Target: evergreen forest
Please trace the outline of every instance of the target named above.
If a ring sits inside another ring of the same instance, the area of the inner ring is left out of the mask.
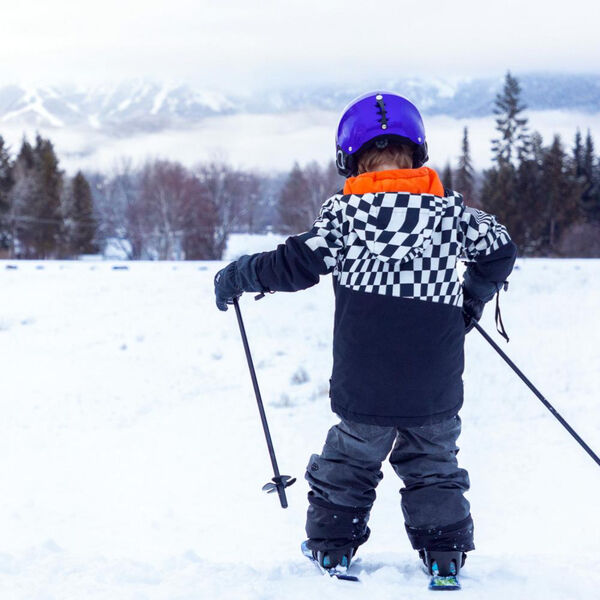
[[[109,173],[89,172],[67,176],[60,166],[52,141],[37,134],[33,144],[25,138],[14,156],[0,135],[0,257],[25,259],[76,258],[83,255],[115,253],[130,260],[188,260],[221,259],[231,233],[297,233],[309,229],[324,201],[344,185],[333,164],[295,164],[288,173],[265,174],[235,168],[222,161],[206,162],[190,168],[174,161],[154,160],[135,167],[125,159]],[[523,257],[600,257],[600,165],[590,131],[574,131],[572,140],[563,140],[557,134],[549,141],[529,128],[518,79],[508,73],[495,100],[496,135],[491,141],[492,165],[481,173],[473,167],[467,126],[456,146],[461,151],[457,162],[438,169],[445,187],[461,192],[466,204],[493,214],[506,226]]]

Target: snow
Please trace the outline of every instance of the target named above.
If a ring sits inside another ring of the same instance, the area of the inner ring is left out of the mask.
[[[95,129],[97,130],[101,128],[101,122],[99,118],[98,114],[93,114],[88,117],[88,122],[91,128]]]
[[[225,94],[218,92],[206,90],[196,91],[194,95],[194,100],[200,104],[209,108],[215,112],[222,112],[226,110],[234,108],[233,103],[227,98]]]
[[[286,235],[270,233],[263,235],[239,234],[233,234],[229,236],[227,247],[224,257],[225,260],[235,260],[244,254],[251,254],[271,250],[279,244],[284,243],[287,237]]]
[[[116,110],[117,112],[121,112],[125,110],[132,104],[133,100],[132,98],[126,98],[126,99],[119,103]]]
[[[170,86],[163,85],[155,96],[150,114],[154,115],[158,113],[167,97],[170,90]]]
[[[13,120],[17,120],[21,116],[32,112],[37,118],[37,124],[49,124],[50,127],[55,127],[59,128],[64,126],[64,122],[45,108],[44,103],[37,90],[33,88],[29,88],[25,90],[24,97],[25,105],[21,108],[13,111],[9,111],[4,114],[0,120],[4,123],[8,123]]]
[[[288,491],[289,509],[281,510],[276,497],[260,491],[272,474],[233,309],[223,314],[213,306],[213,275],[225,262],[171,263],[1,262],[0,352],[2,356],[0,442],[0,598],[21,599],[278,599],[431,598],[426,579],[405,536],[398,492],[400,483],[387,463],[370,523],[373,533],[355,565],[361,585],[325,579],[301,556],[307,487],[302,475],[310,454],[319,451],[335,418],[328,407],[327,388],[330,369],[333,300],[330,280],[298,294],[273,294],[255,303],[250,293],[241,304],[281,471],[299,479]],[[477,547],[464,568],[462,599],[569,600],[595,598],[600,578],[594,563],[598,548],[600,479],[597,466],[475,331],[468,336],[460,462],[470,472]],[[502,301],[503,317],[512,341],[503,348],[596,452],[600,452],[599,341],[600,260],[520,260]],[[240,237],[228,252],[233,256],[279,240]],[[482,323],[492,333],[494,311],[488,308]]]

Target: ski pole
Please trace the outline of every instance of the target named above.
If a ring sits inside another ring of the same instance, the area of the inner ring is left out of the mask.
[[[252,359],[239,304],[237,296],[233,301],[249,368],[264,432],[274,473],[274,476],[271,481],[263,486],[262,490],[271,493],[277,490],[281,505],[284,509],[288,507],[285,488],[291,486],[296,480],[296,478],[280,474],[264,408]]]
[[[569,424],[556,410],[550,403],[529,380],[503,351],[476,321],[473,321],[474,326],[477,330],[489,343],[498,353],[529,388],[567,430],[600,467],[600,459],[575,431]]]

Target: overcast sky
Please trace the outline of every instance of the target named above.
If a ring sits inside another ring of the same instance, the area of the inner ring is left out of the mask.
[[[429,0],[408,2],[400,0],[243,0],[22,0],[3,4],[0,14],[0,85],[13,82],[42,83],[82,82],[87,83],[112,82],[139,76],[155,80],[182,81],[227,91],[327,82],[352,82],[408,76],[433,76],[450,79],[467,76],[500,75],[509,69],[516,73],[536,71],[600,72],[600,3],[596,0],[493,0]]]

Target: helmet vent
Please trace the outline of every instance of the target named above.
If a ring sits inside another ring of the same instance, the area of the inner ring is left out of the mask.
[[[383,99],[383,95],[379,94],[375,97],[377,104],[377,109],[380,113],[380,117],[381,128],[385,130],[388,124],[388,120],[386,108]]]

